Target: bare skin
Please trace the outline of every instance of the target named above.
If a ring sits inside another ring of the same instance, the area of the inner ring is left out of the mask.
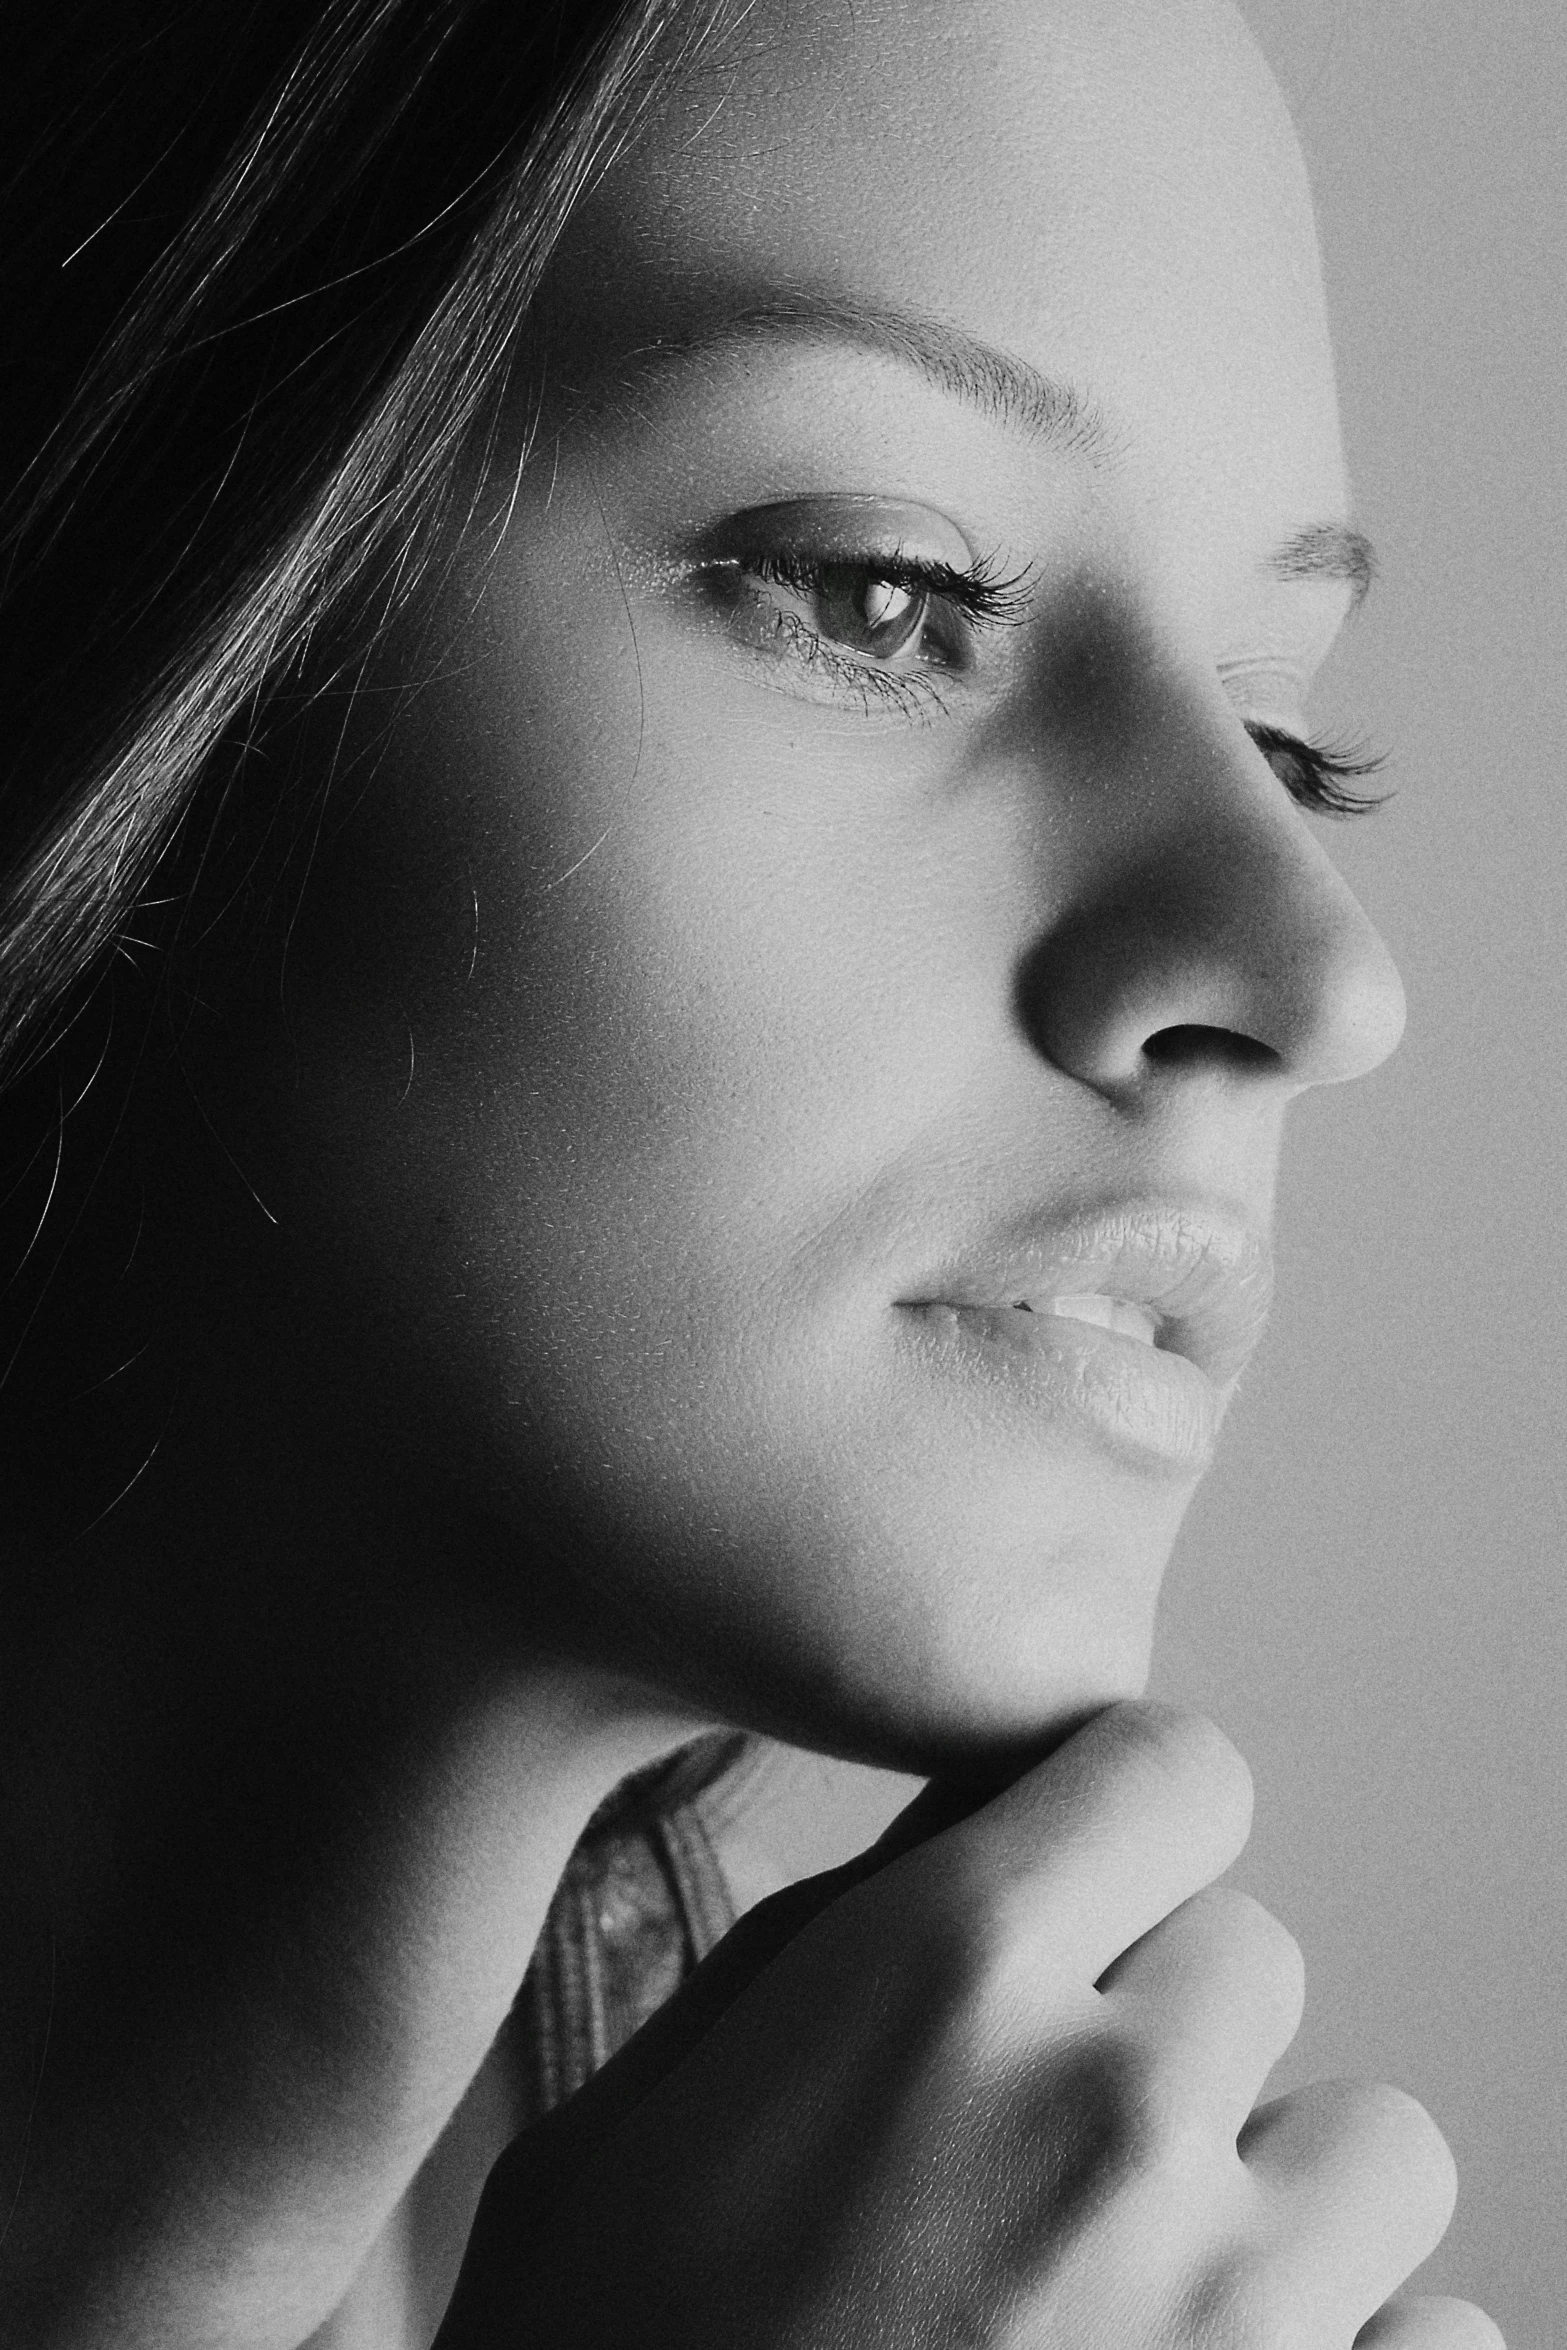
[[[1301,732],[1308,683],[1352,604],[1355,560],[1308,201],[1283,108],[1235,18],[1211,0],[778,2],[755,12],[732,59],[651,124],[574,221],[522,353],[514,446],[498,450],[430,630],[389,637],[354,704],[326,697],[273,749],[341,772],[297,920],[239,976],[177,1071],[147,1071],[49,1343],[84,1385],[155,1341],[92,1407],[105,1515],[85,1525],[74,1461],[40,1452],[26,1544],[41,1611],[7,1736],[16,1897],[4,1963],[18,2051],[50,2039],[4,2086],[21,2178],[0,2284],[35,2350],[290,2350],[335,2309],[494,2039],[573,1838],[620,1775],[715,1722],[1011,1792],[848,1889],[748,1988],[755,1948],[585,2107],[550,2194],[521,2159],[501,2174],[447,2342],[990,2343],[1101,2350],[1390,2350],[1495,2350],[1477,2312],[1388,2300],[1447,2223],[1452,2167],[1428,2117],[1391,2091],[1321,2090],[1251,2112],[1299,2009],[1298,1961],[1281,1927],[1211,1885],[1245,1839],[1245,1769],[1214,1731],[1139,1708],[1160,1576],[1255,1322],[1284,1111],[1300,1090],[1371,1070],[1400,1032],[1397,975],[1256,732]],[[1196,1364],[1156,1273],[1198,1231],[1224,1292]],[[1014,361],[1011,409],[956,382],[954,336]],[[977,627],[953,582],[1009,581],[1008,619]]]
[[[1113,1707],[999,1800],[804,1918],[819,1888],[780,1897],[741,1928],[730,1982],[693,1985],[640,2048],[635,2042],[580,2101],[498,2165],[439,2350],[524,2338],[587,2350],[627,2331],[662,2346],[747,2342],[917,2350],[955,2344],[1124,2345],[1129,2350],[1260,2350],[1260,2345],[1417,2344],[1424,2350],[1495,2350],[1495,2328],[1467,2304],[1386,2293],[1429,2250],[1452,2208],[1451,2160],[1428,2115],[1398,2091],[1331,2082],[1258,2106],[1260,2084],[1298,2025],[1303,1987],[1299,1949],[1260,1905],[1210,1882],[1245,1843],[1251,1792],[1241,1759],[1211,1725],[1145,1705]],[[796,1936],[746,1991],[738,1981],[767,1957],[769,1909]]]

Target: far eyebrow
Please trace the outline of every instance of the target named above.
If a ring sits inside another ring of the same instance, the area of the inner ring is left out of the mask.
[[[633,389],[637,380],[658,375],[666,362],[771,343],[846,343],[907,364],[940,391],[1032,441],[1096,459],[1112,454],[1111,436],[1096,405],[1069,384],[1050,377],[1018,357],[935,316],[910,308],[812,292],[771,293],[684,335],[673,335],[624,355],[630,372],[620,388]]]
[[[1343,525],[1323,523],[1306,528],[1290,537],[1270,555],[1266,568],[1271,576],[1286,581],[1316,579],[1347,582],[1352,586],[1355,610],[1363,603],[1377,575],[1377,558],[1371,542],[1361,533]]]

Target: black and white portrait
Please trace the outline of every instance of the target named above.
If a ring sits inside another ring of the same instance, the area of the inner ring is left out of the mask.
[[[0,123],[0,2350],[1502,2350],[1552,2350],[1564,2275],[1564,959],[1563,32],[1549,11],[1383,0],[16,0]]]

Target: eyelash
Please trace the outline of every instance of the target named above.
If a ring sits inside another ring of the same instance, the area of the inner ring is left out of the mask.
[[[954,616],[966,640],[986,629],[1020,621],[1027,609],[1031,567],[1010,576],[1002,574],[991,558],[980,558],[968,569],[907,557],[903,553],[825,556],[773,550],[725,566],[745,579],[766,581],[805,596],[824,593],[828,570],[857,571],[866,581],[888,585],[925,598],[933,610]],[[860,697],[863,707],[890,705],[904,716],[925,719],[948,708],[945,697],[932,671],[896,671],[877,666],[838,647],[797,615],[779,610],[769,616],[796,656]]]
[[[893,554],[831,557],[769,551],[724,567],[747,579],[768,581],[802,595],[823,594],[828,569],[859,571],[868,580],[897,587],[957,614],[967,635],[1020,620],[1027,611],[1030,568],[1009,576],[999,572],[992,559],[982,558],[967,570]],[[1386,793],[1358,791],[1356,784],[1380,771],[1386,759],[1355,746],[1321,745],[1265,722],[1251,722],[1245,730],[1293,801],[1309,812],[1345,819],[1371,813],[1385,802]],[[903,715],[925,719],[948,708],[937,680],[928,672],[895,672],[847,654],[793,613],[777,611],[773,623],[798,657],[859,695],[867,711],[873,703],[890,704]]]
[[[1378,772],[1385,763],[1384,755],[1368,753],[1358,748],[1314,744],[1269,724],[1249,723],[1245,729],[1293,800],[1312,812],[1346,819],[1371,813],[1385,803],[1386,792],[1362,792],[1354,788],[1357,782]]]

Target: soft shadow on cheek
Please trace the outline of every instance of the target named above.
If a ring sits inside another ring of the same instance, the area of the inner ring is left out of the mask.
[[[720,693],[684,696],[598,574],[498,591],[471,643],[419,670],[431,682],[398,709],[368,689],[347,742],[325,708],[310,752],[335,779],[288,945],[258,988],[267,1082],[233,1086],[235,1152],[277,1212],[287,1274],[268,1308],[328,1444],[374,1449],[377,1490],[428,1505],[451,1543],[497,1553],[526,1613],[546,1573],[578,1639],[673,1657],[724,1706],[825,1743],[912,1752],[987,1725],[1006,1737],[1062,1704],[1120,1692],[1141,1668],[1152,1594],[1178,1511],[1170,1495],[898,1381],[882,1333],[911,1257],[908,1220],[973,1202],[963,1167],[929,1140],[962,1127],[965,1035],[991,984],[962,976],[972,939],[952,922],[946,860],[911,847],[919,799],[890,760],[856,771],[851,720],[827,730],[777,699],[749,732]],[[841,774],[798,749],[829,740]]]

